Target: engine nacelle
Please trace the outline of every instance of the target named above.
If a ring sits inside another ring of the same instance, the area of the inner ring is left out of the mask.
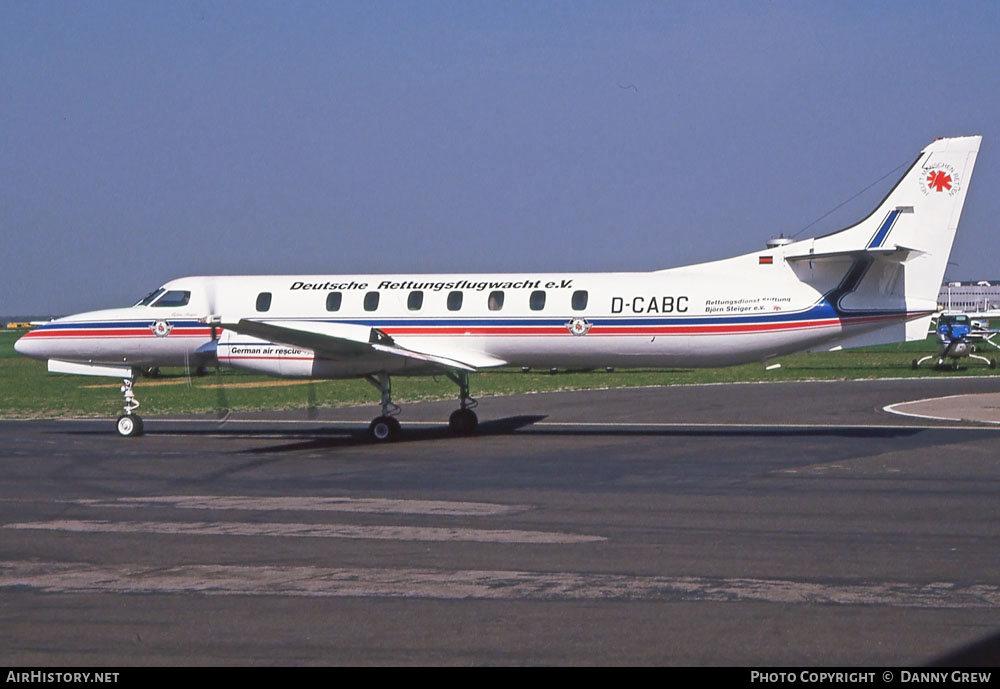
[[[217,355],[219,363],[238,369],[266,375],[298,377],[309,377],[313,375],[315,356],[313,351],[276,343],[223,329],[217,345]]]

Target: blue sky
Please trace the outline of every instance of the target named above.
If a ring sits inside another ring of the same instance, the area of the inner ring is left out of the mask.
[[[129,304],[168,279],[193,274],[652,270],[754,251],[772,234],[793,234],[916,155],[934,137],[978,133],[985,137],[948,272],[951,279],[1000,278],[995,218],[1000,214],[1000,49],[1000,3],[992,2],[370,2],[0,2],[0,314],[50,314]],[[799,235],[823,234],[865,216],[896,179],[894,175]]]

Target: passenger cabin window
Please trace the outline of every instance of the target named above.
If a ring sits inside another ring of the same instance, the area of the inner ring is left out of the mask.
[[[178,307],[185,306],[189,303],[191,292],[189,291],[171,290],[166,292],[157,300],[153,304],[154,307]]]
[[[407,303],[408,310],[416,311],[421,310],[424,296],[423,291],[411,291],[408,296]]]
[[[531,310],[538,311],[544,308],[546,300],[546,292],[541,290],[537,290],[532,292],[529,298],[529,305]]]
[[[488,300],[488,308],[492,311],[498,311],[502,309],[505,295],[503,291],[494,291],[490,293]]]
[[[451,311],[457,311],[462,308],[463,298],[463,292],[459,291],[453,291],[448,294],[447,301],[447,308]]]
[[[378,307],[380,299],[380,293],[373,291],[366,293],[364,300],[364,309],[367,311],[375,311]]]
[[[587,290],[578,290],[573,292],[571,300],[572,310],[583,310],[587,307],[589,296]]]
[[[269,310],[271,305],[272,295],[270,292],[262,292],[257,296],[256,303],[256,310],[259,312],[265,312]]]
[[[342,292],[329,292],[326,299],[326,311],[335,312],[340,310],[342,303]]]

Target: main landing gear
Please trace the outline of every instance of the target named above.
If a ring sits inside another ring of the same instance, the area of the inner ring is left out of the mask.
[[[383,372],[376,375],[368,375],[364,378],[381,393],[381,415],[372,420],[368,429],[369,438],[377,442],[388,442],[398,440],[401,432],[400,422],[395,418],[400,412],[400,407],[391,401],[391,381],[389,375]],[[473,410],[479,403],[469,396],[468,373],[464,372],[453,373],[449,371],[445,374],[460,387],[459,399],[461,407],[450,415],[449,427],[454,435],[469,435],[475,432],[478,425],[478,418]]]
[[[382,414],[374,419],[369,426],[368,432],[371,439],[378,442],[384,442],[398,440],[401,430],[399,422],[394,416],[400,413],[399,406],[391,402],[391,384],[390,377],[385,373],[379,373],[377,378],[371,375],[365,377],[367,381],[381,393],[381,406]]]
[[[452,413],[449,418],[449,427],[454,435],[469,435],[475,432],[478,425],[478,417],[472,410],[478,406],[478,402],[469,396],[468,379],[468,373],[464,372],[453,373],[449,371],[446,375],[460,387],[460,408]]]
[[[124,397],[124,413],[118,417],[116,427],[117,432],[124,437],[134,437],[142,435],[143,431],[143,425],[141,417],[133,413],[140,405],[133,392],[134,378],[123,378],[123,384],[120,389]]]

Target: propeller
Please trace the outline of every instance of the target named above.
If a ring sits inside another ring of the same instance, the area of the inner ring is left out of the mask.
[[[315,385],[315,379],[311,379],[307,385],[307,418],[310,420],[314,420],[317,416],[317,407]]]
[[[221,369],[217,361],[216,366],[216,392],[217,396],[216,405],[216,413],[220,427],[228,421],[231,415],[227,395],[225,390],[224,379]]]
[[[205,281],[207,314],[202,320],[210,326],[211,338],[210,347],[206,348],[211,350],[215,358],[216,382],[216,414],[221,426],[230,418],[231,414],[227,395],[225,389],[224,378],[215,348],[221,334],[221,316],[217,310],[216,291],[218,286],[213,278]]]
[[[211,337],[212,341],[218,341],[221,328],[221,316],[218,312],[216,306],[216,282],[214,279],[206,283],[207,293],[207,303],[208,313],[205,320],[209,325],[211,329]]]

